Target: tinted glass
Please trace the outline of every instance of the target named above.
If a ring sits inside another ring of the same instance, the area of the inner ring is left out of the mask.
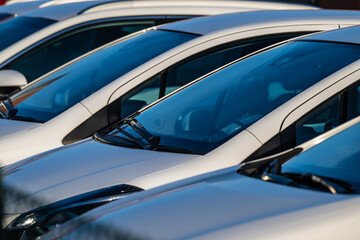
[[[101,88],[119,77],[149,60],[173,47],[183,43],[196,37],[197,36],[181,33],[162,31],[150,31],[146,33],[138,35],[132,38],[107,47],[84,58],[35,83],[12,97],[13,102],[18,111],[16,117],[31,118],[41,122],[46,121],[54,117]]]
[[[19,59],[17,59],[6,66],[5,68],[16,70],[24,74],[28,82],[30,82],[71,60],[96,48],[116,39],[139,30],[156,25],[153,21],[141,21],[137,22],[122,22],[104,23],[86,27],[69,32],[38,47]]]
[[[7,13],[0,13],[0,22],[6,19],[11,17],[12,16],[14,15]]]
[[[121,98],[121,119],[128,116],[133,113],[145,106],[159,99],[160,93],[160,85],[161,75],[157,75],[151,79],[146,82],[146,83],[141,85],[128,93]]]
[[[360,58],[360,46],[320,42],[303,42],[299,41],[289,43],[267,51],[231,65],[223,70],[219,71],[183,90],[149,109],[135,118],[153,134],[161,137],[160,145],[162,145],[188,149],[195,152],[205,153],[210,151],[218,146],[297,94],[341,68]],[[128,132],[133,132],[128,127]],[[116,130],[113,134],[117,134]]]
[[[307,141],[341,124],[341,95],[337,95],[329,100],[322,104],[310,113],[296,122],[296,146]]]
[[[225,44],[202,52],[183,60],[175,65],[171,67],[152,79],[148,80],[150,83],[143,84],[121,98],[121,106],[117,105],[118,101],[111,104],[109,109],[110,115],[110,122],[112,123],[121,119],[164,96],[198,78],[253,51],[286,39],[300,35],[301,33],[287,34],[264,36],[238,41]]]
[[[292,34],[286,34],[270,36],[264,36],[235,42],[207,51],[200,56],[198,56],[179,65],[175,66],[168,70],[167,74],[165,95],[190,82],[222,66],[250,53],[270,45],[305,33],[296,33]]]
[[[57,21],[43,18],[21,17],[16,17],[11,19],[0,24],[0,51],[22,39],[35,32]]]
[[[358,124],[330,138],[287,162],[282,167],[282,172],[309,173],[315,174],[324,177],[339,179],[352,184],[355,188],[356,192],[360,193],[360,174],[359,176],[360,168],[360,140],[359,136],[360,128],[360,124]]]
[[[355,85],[355,86],[350,87],[348,93],[348,103],[347,118],[345,119],[349,120],[360,115],[360,87],[359,85]]]

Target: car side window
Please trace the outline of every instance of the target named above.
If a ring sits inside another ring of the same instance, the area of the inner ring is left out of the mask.
[[[356,83],[343,91],[317,106],[311,111],[291,125],[275,136],[266,143],[246,160],[247,161],[258,158],[265,157],[296,146],[314,138],[329,130],[338,126],[343,123],[352,119],[360,115],[360,84]]]
[[[95,24],[68,32],[35,48],[20,58],[15,60],[8,64],[5,68],[16,70],[24,74],[28,81],[28,83],[58,67],[96,48],[114,40],[136,31],[155,25],[155,21],[148,20],[150,21],[106,22],[108,23]]]
[[[230,43],[210,49],[184,60],[181,62],[171,67],[149,80],[145,84],[134,89],[118,100],[114,101],[109,107],[109,116],[110,124],[127,116],[145,106],[168,94],[194,80],[216,69],[241,57],[251,52],[292,37],[294,37],[305,33],[294,33],[292,34],[273,35],[254,39],[249,39]]]
[[[300,35],[300,32],[295,34],[288,34],[268,36],[257,39],[245,40],[232,43],[207,51],[179,64],[176,65],[168,69],[166,79],[166,84],[165,95],[206,74],[239,58],[262,48],[276,43],[292,37]]]
[[[157,75],[148,81],[144,84],[134,89],[133,90],[122,97],[121,110],[121,118],[125,118],[126,117],[147,105],[159,99],[160,93],[160,85],[161,75]]]
[[[341,121],[341,95],[339,94],[322,104],[312,111],[296,122],[295,132],[296,136],[296,145],[301,144],[324,133],[329,130],[340,125]]]
[[[348,95],[348,101],[347,120],[350,120],[360,115],[360,85],[357,84],[349,88]]]

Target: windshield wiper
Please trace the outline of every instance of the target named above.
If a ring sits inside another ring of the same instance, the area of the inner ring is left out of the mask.
[[[121,126],[118,126],[118,130],[128,137],[131,138],[139,143],[144,149],[149,150],[147,149],[152,149],[158,146],[160,141],[160,137],[159,136],[155,136],[153,135],[144,128],[136,119],[132,118],[124,118],[122,122],[133,129],[133,130],[139,134],[142,138],[139,139],[133,136],[126,131],[121,128]],[[150,144],[146,144],[140,140],[144,139]]]
[[[114,136],[106,134],[99,132],[98,132],[93,135],[93,139],[96,141],[107,144],[119,146],[131,147],[133,148],[134,147],[142,149],[143,148],[142,145],[139,144],[137,140],[136,141],[131,138],[127,138],[119,136]]]
[[[298,173],[285,172],[280,175],[282,176],[291,179],[300,185],[305,185],[309,186],[315,185],[315,187],[319,187],[324,189],[332,193],[332,194],[343,193],[354,193],[355,191],[353,186],[347,182],[337,179],[327,177],[323,177],[315,174],[310,173],[306,173],[302,174]]]
[[[323,189],[333,194],[344,193],[354,193],[355,191],[352,185],[346,182],[336,179],[326,177],[322,177],[315,174],[309,173],[304,173],[304,174],[285,172],[287,173],[271,173],[271,168],[267,168],[267,170],[262,174],[261,179],[265,181],[268,181],[285,185],[298,187],[307,186],[311,188],[319,189]]]
[[[18,110],[15,108],[14,108],[12,103],[11,100],[7,94],[0,99],[0,117],[6,119],[10,119],[15,116]],[[1,110],[1,107],[5,109],[5,111]]]

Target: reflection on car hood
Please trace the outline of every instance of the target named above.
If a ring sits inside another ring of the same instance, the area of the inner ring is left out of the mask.
[[[179,165],[198,156],[196,155],[160,152],[148,151],[140,149],[134,149],[115,146],[104,144],[90,140],[86,140],[79,143],[56,149],[5,167],[2,174],[4,175],[3,182],[6,214],[11,214],[22,213],[28,210],[63,199],[86,192],[114,185],[125,183],[139,177]]]
[[[14,134],[25,130],[33,128],[39,125],[42,125],[39,123],[29,122],[13,120],[4,119],[0,119],[0,138]]]
[[[127,235],[135,234],[136,239],[181,239],[197,238],[210,232],[249,223],[294,211],[313,207],[349,198],[350,196],[340,195],[336,196],[326,193],[301,189],[262,181],[257,179],[240,176],[234,173],[213,178],[159,194],[153,194],[153,197],[149,197],[149,193],[155,189],[135,194],[127,199],[105,205],[85,214],[76,220],[84,225],[69,236],[73,240],[78,235],[83,237],[89,234],[96,239],[100,239],[105,230],[107,235],[112,231],[116,231],[115,236],[121,234]],[[57,229],[57,233],[65,232],[73,226],[71,222]],[[94,237],[97,233],[99,238]],[[90,225],[84,223],[92,222]]]

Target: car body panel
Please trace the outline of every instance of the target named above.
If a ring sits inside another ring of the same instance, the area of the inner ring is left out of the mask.
[[[359,218],[360,199],[358,194],[336,194],[263,181],[257,178],[248,177],[237,173],[238,167],[232,167],[161,186],[150,190],[137,193],[121,200],[110,203],[94,209],[71,221],[55,229],[40,239],[48,239],[66,237],[85,236],[100,237],[103,231],[112,232],[116,235],[126,234],[133,237],[157,239],[232,239],[237,236],[254,239],[302,239],[306,237],[312,239],[338,238],[345,239],[356,239],[359,233],[357,222]],[[360,130],[360,116],[321,135],[316,139],[311,140],[297,147],[303,149],[303,153],[293,158],[306,156],[317,159],[324,149],[334,149],[325,154],[335,158],[342,157],[345,149],[354,149],[353,153],[345,156],[355,156],[358,151],[357,135]],[[350,146],[342,146],[346,141],[350,141]],[[313,147],[320,147],[314,151]]]
[[[79,14],[85,10],[94,6],[105,3],[107,1],[84,1],[82,2],[76,2],[70,3],[51,6],[41,8],[22,14],[22,16],[33,17],[38,17],[50,19],[58,21],[60,21],[70,17],[75,16]]]
[[[349,86],[360,79],[360,74],[359,67],[360,61],[357,61],[338,71],[302,92],[301,97],[300,95],[296,96],[284,104],[279,108],[275,109],[272,115],[265,116],[247,129],[255,135],[263,143],[267,142],[270,139],[269,136],[273,136],[280,131],[285,129],[306,113],[308,112],[320,103],[326,100],[348,86]],[[260,126],[269,126],[266,124],[271,124],[273,128],[263,128]]]
[[[332,75],[305,91],[297,95],[296,99],[291,100],[281,106],[284,110],[274,110],[267,115],[262,119],[275,119],[267,125],[255,123],[256,127],[241,132],[222,145],[207,154],[200,156],[170,153],[160,153],[167,158],[179,161],[174,164],[161,166],[159,163],[149,171],[149,164],[152,160],[148,159],[147,164],[141,164],[127,165],[134,167],[131,171],[125,167],[116,168],[116,173],[106,175],[106,185],[124,183],[147,189],[178,180],[227,167],[236,165],[243,161],[263,144],[262,139],[266,136],[259,137],[254,133],[266,131],[269,127],[280,130],[281,122],[278,121],[279,116],[285,119],[288,114],[298,108],[300,103],[306,102],[319,92],[323,91],[331,85],[340,80],[337,77],[346,75],[345,72],[350,70],[349,74],[353,73],[355,68],[359,65],[359,61]],[[30,169],[33,167],[39,170],[44,169],[42,163],[45,166],[50,156],[37,156],[33,162],[33,158],[26,159],[30,164],[9,166],[2,169],[10,173],[3,180],[5,185],[21,186],[26,190],[25,183],[30,185],[29,189],[36,188],[36,191],[41,191],[41,196],[49,195],[49,200],[54,193],[52,189],[56,189],[58,196],[69,197],[78,192],[82,192],[81,188],[87,188],[83,191],[90,191],[93,187],[96,189],[101,187],[100,181],[97,181],[95,186],[91,186],[86,185],[87,177],[92,180],[94,175],[89,175],[89,171],[81,177],[76,189],[74,182],[67,183],[65,179],[74,179],[74,173],[67,177],[68,167],[61,168],[63,159],[67,159],[78,168],[84,167],[87,159],[80,159],[82,164],[76,165],[75,159],[83,157],[79,154],[72,155],[73,159],[67,153],[73,151],[74,148],[59,149],[54,155],[58,156],[57,168],[54,168],[57,175],[65,175],[63,179],[58,179],[53,183],[48,184],[46,188],[41,183],[39,188],[32,181],[32,175],[23,175],[17,179],[17,172],[21,169]],[[73,120],[71,124],[66,125],[67,130],[73,128],[76,123],[75,117],[83,118],[96,111],[97,102],[87,102],[90,98],[95,100],[98,95],[104,99],[106,99],[102,92],[98,92],[75,106],[79,109],[72,108],[64,113]],[[41,139],[40,131],[38,131],[39,135],[37,136],[29,134],[19,137],[14,135],[2,141],[0,147],[6,149],[12,146],[14,151],[15,146],[18,148],[22,141],[34,142],[38,144],[34,139]],[[62,117],[60,116],[42,125],[52,126],[48,129],[44,128],[47,134],[52,133],[54,134],[61,131],[60,126],[64,126]],[[133,79],[138,73],[136,69],[104,88],[111,93],[109,86],[117,84],[125,84],[126,78]],[[166,60],[166,54],[150,61],[144,64],[145,69],[151,69],[159,59]],[[142,155],[143,151],[131,149],[125,149],[133,159],[137,159],[137,154]],[[121,175],[134,171],[133,175],[121,180],[124,182],[118,182],[116,175]],[[341,86],[347,86],[357,79],[348,77],[343,80],[348,82]],[[107,153],[106,158],[117,158],[119,154],[114,152],[114,156]],[[27,146],[26,153],[33,151],[34,145]],[[182,50],[183,48],[177,46],[171,53]],[[79,116],[75,113],[79,110],[83,111],[83,116]],[[99,147],[103,146],[105,151],[109,146],[97,143]],[[94,162],[98,163],[99,155],[94,155],[95,159]],[[138,83],[134,81],[128,83],[136,86]],[[24,194],[29,196],[36,193],[31,192]],[[196,39],[198,44],[200,44],[200,37]],[[12,158],[10,153],[5,159]],[[119,146],[119,151],[126,151]],[[273,135],[268,135],[267,138],[273,137]],[[127,157],[126,155],[124,161],[127,162]],[[184,44],[185,48],[190,45]],[[98,167],[101,169],[101,162]],[[157,153],[151,153],[155,156]],[[29,173],[35,170],[29,170]],[[73,193],[68,189],[72,189]],[[143,152],[150,154],[150,152]],[[21,170],[25,172],[28,170]]]
[[[48,150],[48,147],[51,146],[55,148],[61,144],[62,146],[61,140],[51,135],[57,135],[60,127],[61,126],[68,131],[69,131],[77,126],[77,121],[84,119],[89,118],[91,115],[87,109],[80,103],[74,106],[70,111],[65,112],[68,118],[73,119],[68,124],[64,124],[63,120],[60,117],[52,119],[55,121],[41,124],[38,124],[36,128],[32,128],[31,131],[26,131],[30,134],[25,134],[23,135],[14,128],[14,133],[16,130],[18,134],[12,134],[10,137],[10,131],[7,136],[4,136],[2,142],[6,142],[7,148],[8,146],[8,151],[1,153],[0,161],[3,165],[5,161],[14,157],[14,154],[10,152],[17,152],[21,160],[29,156],[36,154],[33,150],[34,146],[36,146],[41,149],[39,153]],[[43,132],[46,128],[46,144],[39,144],[40,139],[44,140]],[[28,126],[28,122],[21,122],[24,127],[20,127],[20,122],[16,121],[17,123],[17,128],[23,128]],[[19,145],[26,143],[28,147],[25,146],[21,148],[21,151],[19,151]],[[12,120],[3,120],[6,121],[14,121]],[[19,134],[22,136],[19,139]]]
[[[132,1],[120,1],[118,2],[104,1],[72,2],[67,4],[59,5],[59,1],[56,1],[55,7],[52,2],[43,5],[46,7],[30,12],[31,16],[46,17],[51,18],[54,11],[56,12],[55,17],[57,19],[61,19],[70,18],[66,21],[62,21],[38,32],[35,36],[34,34],[3,50],[0,54],[0,66],[16,54],[22,51],[41,40],[59,31],[75,25],[83,23],[87,21],[125,16],[142,16],[140,15],[150,16],[162,14],[181,15],[204,15],[226,13],[241,11],[248,11],[242,2],[233,1],[228,7],[221,5],[224,7],[220,8],[218,3],[216,7],[209,6],[208,1],[201,1],[193,3],[192,1],[186,1],[185,4],[181,1],[159,1],[158,7],[152,7],[147,4],[152,1],[146,1],[144,6],[140,5],[140,0],[136,5],[138,6],[133,6]],[[256,10],[263,9],[260,4],[257,8],[251,10]],[[296,8],[306,8],[306,6],[300,5]],[[273,8],[276,9],[282,5],[280,4]],[[62,8],[61,14],[57,9]],[[86,15],[87,17],[81,18],[82,15]],[[80,13],[83,13],[78,16],[74,16]],[[288,6],[297,6],[291,4]],[[109,8],[105,7],[109,4]],[[76,8],[72,8],[73,4]],[[178,5],[180,7],[173,7]]]
[[[215,239],[214,235],[226,239],[241,235],[242,231],[247,232],[245,226],[250,226],[254,233],[259,233],[259,227],[256,232],[251,226],[268,219],[283,218],[293,212],[304,211],[328,204],[340,203],[352,198],[348,195],[332,195],[328,193],[310,191],[240,176],[234,172],[226,175],[222,175],[190,184],[186,186],[156,194],[150,197],[145,197],[146,194],[135,194],[127,199],[110,203],[85,214],[79,218],[86,222],[96,221],[94,223],[77,230],[80,235],[87,236],[86,230],[92,227],[98,230],[96,232],[101,233],[101,227],[106,227],[107,231],[113,230],[118,234],[123,232],[135,237],[155,239]],[[241,230],[232,234],[215,234],[222,231],[240,226]],[[267,236],[260,232],[259,236]],[[283,230],[284,225],[280,224]],[[138,200],[134,200],[135,196]]]
[[[310,36],[306,38],[303,39],[305,40],[314,40],[321,41],[325,40],[330,41],[347,43],[358,44],[360,43],[360,33],[356,32],[354,33],[353,29],[350,27],[346,28],[344,28],[342,32],[342,35],[340,36],[334,31],[330,31],[323,35],[319,36]]]
[[[4,5],[0,7],[0,11],[1,13],[20,14],[27,11],[38,8],[39,7],[43,4],[47,2],[47,0],[40,0],[36,1],[32,1],[22,2]]]
[[[114,176],[118,183],[126,182],[130,180],[141,176],[163,171],[191,160],[201,157],[197,155],[169,153],[164,152],[146,151],[139,149],[123,148],[111,145],[107,145],[91,140],[86,140],[60,151],[54,151],[51,153],[45,153],[46,160],[40,155],[35,159],[26,159],[17,163],[16,166],[3,169],[3,175],[7,176],[3,186],[6,188],[6,182],[11,182],[11,188],[9,192],[13,190],[15,197],[7,197],[8,202],[6,202],[7,209],[6,212],[11,214],[20,213],[64,198],[76,195],[82,192],[88,192],[106,186],[110,186],[118,184],[114,180]],[[21,191],[29,178],[32,178],[32,184],[26,187],[28,191],[34,193],[29,195],[25,192]],[[41,205],[32,204],[31,207],[24,203],[24,208],[19,207],[22,202],[33,202]],[[60,189],[69,189],[65,195]],[[62,171],[57,170],[67,168],[66,174]],[[72,156],[79,155],[76,159],[65,155]],[[82,167],[86,164],[87,168]],[[44,181],[45,178],[50,180]]]
[[[93,115],[102,108],[133,88],[159,72],[181,60],[194,54],[216,46],[221,45],[225,42],[230,42],[241,39],[250,39],[253,37],[280,33],[309,31],[334,29],[339,27],[334,22],[332,18],[319,21],[318,24],[309,24],[307,19],[305,25],[300,24],[302,17],[299,11],[297,20],[285,22],[278,26],[279,21],[274,20],[274,26],[270,27],[269,21],[280,15],[280,12],[273,12],[273,16],[269,19],[263,18],[264,28],[257,19],[253,25],[250,21],[248,28],[241,22],[238,30],[234,28],[226,30],[219,30],[219,34],[215,31],[208,35],[199,37],[186,43],[174,48],[166,53],[153,59],[133,70],[104,87],[100,90],[80,102]],[[63,145],[62,139],[77,126],[90,117],[87,115],[79,116],[76,110],[68,109],[67,111],[55,118],[47,122],[42,129],[48,128],[55,135],[52,139],[43,144],[41,150],[37,150],[29,143],[25,144],[22,155],[7,154],[6,158],[9,163],[19,160],[24,157],[36,154],[42,151]],[[54,32],[65,26],[70,26],[73,22],[73,18],[53,25]],[[15,141],[20,141],[15,138],[0,141],[0,146],[5,148],[12,149],[4,146],[10,146]],[[75,116],[79,120],[66,121],[67,124],[60,123],[67,116]],[[31,139],[37,138],[42,139],[40,131],[31,135]],[[84,14],[76,18],[89,20],[90,14]],[[8,55],[11,51],[9,48],[0,54]],[[17,136],[25,143],[28,138]],[[354,19],[354,23],[360,21],[359,12],[358,17]],[[236,17],[237,15],[244,14],[248,15],[249,13],[229,14]],[[92,13],[92,16],[97,17],[101,13]],[[344,21],[349,22],[347,11],[346,16]],[[307,11],[305,11],[306,20],[308,15]],[[286,10],[283,15],[289,15]],[[4,162],[5,156],[0,158]],[[295,14],[297,11],[288,11]],[[18,44],[25,43],[21,40]],[[335,11],[336,17],[339,12]],[[258,15],[258,12],[252,14]],[[268,18],[271,16],[266,14]],[[214,28],[219,29],[215,25]],[[35,37],[32,41],[36,41]],[[332,11],[325,11],[330,13]]]
[[[237,28],[240,32],[243,25],[245,31],[247,28],[256,29],[252,25],[261,27],[262,28],[277,26],[284,26],[304,24],[319,24],[320,22],[324,24],[346,24],[347,21],[353,21],[352,19],[358,15],[358,11],[346,11],[346,17],[342,11],[326,10],[318,10],[315,15],[313,10],[302,11],[292,10],[288,10],[284,11],[280,11],[278,16],[274,17],[272,12],[268,11],[246,12],[242,14],[222,14],[210,19],[204,18],[198,18],[192,22],[183,21],[159,27],[159,29],[164,29],[176,31],[191,32],[202,35],[209,34],[213,32],[218,32],[223,29],[230,32],[233,31],[232,27]],[[330,12],[333,16],[328,16]],[[278,24],[274,24],[276,20]],[[340,22],[344,21],[344,23],[338,23]]]
[[[29,129],[34,128],[42,124],[30,122],[16,121],[9,121],[5,119],[0,119],[0,126],[1,124],[0,132],[1,136],[7,136],[13,134]]]
[[[318,6],[294,3],[269,2],[267,1],[228,1],[212,1],[198,0],[194,1],[190,0],[175,0],[171,1],[157,0],[142,1],[140,0],[138,1],[124,1],[120,3],[115,2],[111,4],[103,5],[98,6],[88,10],[88,12],[101,10],[105,10],[112,9],[115,7],[158,7],[166,5],[170,7],[198,6],[203,6],[205,1],[207,7],[240,7],[248,11],[260,9],[268,10],[277,9],[281,10],[288,9],[311,9],[313,10],[320,9]]]

